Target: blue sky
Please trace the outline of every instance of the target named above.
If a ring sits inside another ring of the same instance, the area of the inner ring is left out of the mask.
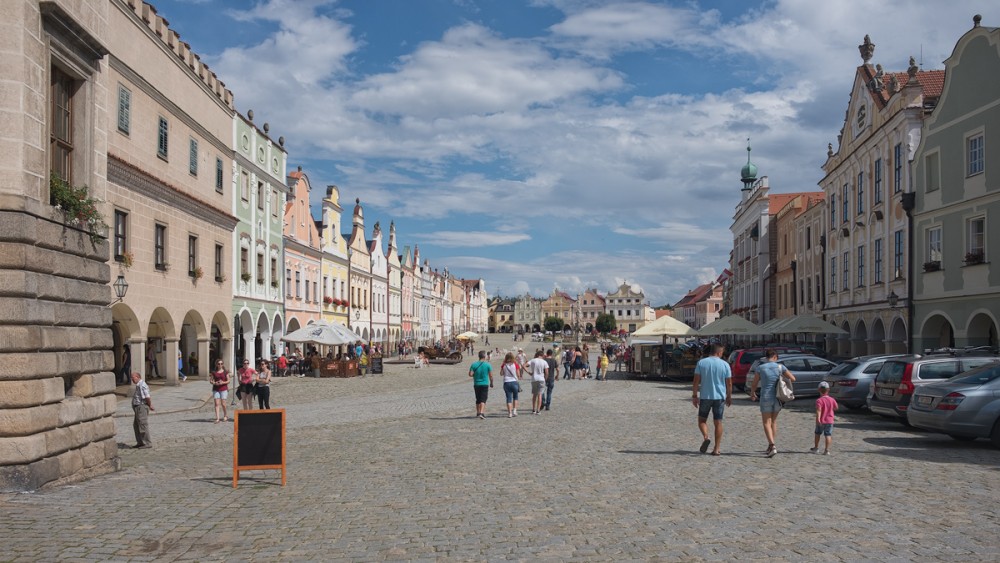
[[[938,69],[978,12],[987,26],[1000,25],[1000,9],[993,2],[841,1],[820,3],[809,0],[749,2],[538,0],[159,0],[153,4],[234,92],[237,108],[271,124],[272,135],[285,137],[290,170],[301,164],[320,198],[329,183],[339,186],[345,203],[361,197],[367,225],[395,220],[400,246],[417,244],[433,268],[447,267],[459,277],[486,279],[490,293],[547,295],[554,287],[572,293],[591,287],[608,293],[624,280],[642,288],[654,306],[679,300],[688,289],[714,279],[727,264],[731,242],[729,224],[740,192],[739,172],[746,160],[746,138],[752,138],[754,162],[776,192],[816,190],[829,142],[837,143],[865,33],[876,45],[874,60],[890,71],[905,71],[909,56],[922,57],[924,69]]]

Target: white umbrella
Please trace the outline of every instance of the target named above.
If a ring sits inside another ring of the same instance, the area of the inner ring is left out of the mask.
[[[748,335],[763,334],[757,325],[737,315],[731,315],[716,320],[704,326],[695,333],[699,336],[730,335]]]
[[[471,340],[476,338],[479,336],[476,332],[468,331],[457,335],[457,339],[467,340]]]
[[[849,333],[825,320],[811,315],[800,315],[791,318],[785,323],[780,326],[773,329],[774,334],[836,334],[843,335]]]
[[[284,336],[283,341],[295,343],[308,343],[332,346],[351,344],[363,339],[361,337],[342,324],[334,322],[317,321]]]
[[[696,332],[693,328],[669,315],[665,315],[656,320],[651,323],[645,325],[632,333],[631,337],[668,336],[676,337],[683,336],[690,336]]]

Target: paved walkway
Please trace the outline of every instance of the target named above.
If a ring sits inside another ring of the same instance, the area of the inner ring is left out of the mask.
[[[1000,552],[999,453],[986,442],[958,443],[946,437],[918,432],[862,412],[841,414],[835,432],[835,456],[808,454],[812,441],[811,401],[789,407],[780,417],[779,456],[767,460],[757,407],[741,398],[728,411],[723,457],[702,456],[687,384],[633,381],[559,381],[552,411],[507,419],[499,386],[491,391],[487,420],[476,420],[466,364],[422,370],[390,365],[387,375],[348,379],[280,378],[272,388],[273,406],[288,409],[288,485],[282,488],[278,471],[244,472],[239,489],[232,489],[232,425],[214,424],[211,404],[167,413],[207,397],[207,382],[189,382],[178,388],[153,389],[152,450],[131,450],[131,418],[117,418],[124,470],[75,485],[32,493],[0,495],[1,561],[471,560],[524,559],[595,561],[759,559],[841,561],[898,559],[995,560]]]

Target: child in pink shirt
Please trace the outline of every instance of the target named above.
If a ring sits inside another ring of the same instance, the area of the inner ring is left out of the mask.
[[[816,400],[816,418],[814,443],[814,447],[809,449],[812,453],[818,453],[818,448],[821,434],[825,437],[825,448],[822,455],[830,455],[830,449],[832,442],[832,432],[834,421],[834,413],[837,409],[838,405],[835,399],[829,396],[829,391],[830,387],[828,382],[824,381],[819,384],[820,397]]]

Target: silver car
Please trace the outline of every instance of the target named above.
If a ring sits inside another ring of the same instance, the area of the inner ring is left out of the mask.
[[[795,353],[793,354],[779,354],[778,363],[782,364],[794,375],[796,379],[792,386],[795,397],[818,396],[818,384],[826,379],[831,370],[836,367],[836,363],[808,354]],[[747,377],[747,387],[748,393],[758,365],[766,361],[762,358],[755,361],[749,369]],[[759,397],[759,387],[757,393]]]
[[[1000,365],[994,364],[974,369],[943,381],[920,386],[914,394],[907,411],[907,421],[915,427],[946,434],[957,440],[964,441],[979,438],[989,438],[996,447],[1000,448]]]
[[[871,355],[852,358],[839,364],[829,374],[827,380],[831,384],[830,395],[841,404],[849,408],[856,409],[866,405],[870,387],[872,383],[886,359],[898,357],[902,355]]]

